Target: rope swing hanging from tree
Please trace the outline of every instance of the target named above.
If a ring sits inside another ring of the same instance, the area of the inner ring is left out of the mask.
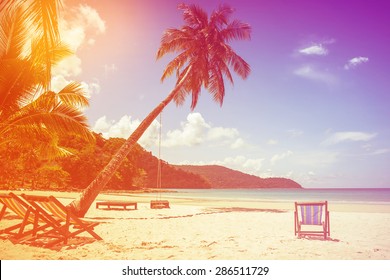
[[[161,199],[162,193],[162,177],[161,166],[162,168],[161,159],[161,149],[162,129],[162,113],[160,113],[159,118],[160,128],[159,126],[158,143],[158,151],[157,172],[157,178],[156,189],[157,187],[156,196],[156,200],[152,200],[150,203],[150,207],[153,209],[171,208],[169,206],[169,201],[167,200],[163,200]]]

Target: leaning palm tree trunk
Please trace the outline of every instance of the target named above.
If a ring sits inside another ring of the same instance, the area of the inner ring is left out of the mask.
[[[176,86],[166,98],[149,114],[129,137],[102,171],[98,175],[80,195],[79,197],[70,204],[71,211],[76,215],[83,218],[101,190],[110,180],[139,139],[156,118],[171,101],[172,101],[183,85],[191,69],[188,67],[187,72]]]

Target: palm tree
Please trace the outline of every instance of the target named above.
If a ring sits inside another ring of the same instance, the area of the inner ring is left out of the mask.
[[[0,6],[0,147],[15,148],[28,142],[34,142],[34,149],[43,155],[43,151],[48,157],[55,157],[68,154],[67,151],[58,146],[58,137],[74,131],[87,139],[92,141],[93,137],[89,130],[85,117],[81,111],[82,107],[88,106],[88,102],[83,89],[79,83],[72,82],[56,93],[50,90],[51,67],[71,53],[69,49],[59,41],[57,18],[57,9],[60,1],[50,0],[39,0],[19,1],[12,0],[8,3],[2,2]]]
[[[157,60],[168,53],[179,53],[167,66],[162,76],[162,81],[176,72],[177,79],[176,86],[166,98],[150,113],[130,136],[109,163],[81,194],[79,198],[70,204],[72,211],[79,216],[84,216],[100,191],[105,186],[124,159],[134,146],[138,140],[153,121],[173,99],[180,106],[188,95],[192,96],[191,110],[196,107],[202,86],[211,93],[215,101],[222,105],[225,92],[224,77],[233,83],[233,79],[229,67],[233,68],[234,72],[244,79],[250,74],[250,67],[242,58],[235,53],[229,44],[234,39],[250,39],[251,29],[249,25],[238,20],[229,20],[234,10],[226,5],[221,6],[208,17],[207,13],[196,5],[188,5],[182,4],[177,7],[183,11],[184,26],[179,29],[167,29],[163,35],[160,48],[157,53]]]

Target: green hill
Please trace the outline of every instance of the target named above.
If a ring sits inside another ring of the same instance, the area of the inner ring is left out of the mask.
[[[282,178],[262,178],[252,175],[247,174],[242,172],[230,169],[222,166],[212,165],[199,166],[189,165],[176,165],[175,167],[184,171],[200,175],[207,180],[210,184],[212,188],[303,188],[298,183],[290,179]]]

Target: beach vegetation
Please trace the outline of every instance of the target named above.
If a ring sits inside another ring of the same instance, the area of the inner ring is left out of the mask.
[[[49,160],[39,156],[35,153],[30,153],[34,144],[30,141],[30,147],[25,145],[15,150],[0,148],[0,185],[2,189],[17,190],[43,190],[74,191],[79,192],[84,189],[86,185],[94,179],[115,154],[125,140],[121,138],[112,138],[106,139],[100,134],[94,133],[95,142],[90,142],[75,134],[71,134],[61,137],[59,144],[72,154]],[[120,167],[104,188],[103,191],[138,191],[156,188],[156,183],[158,171],[157,166],[158,160],[154,155],[137,144],[127,156]],[[211,188],[211,183],[200,175],[183,170],[162,160],[162,188]]]
[[[0,164],[4,169],[4,174],[7,178],[34,177],[31,173],[37,170],[47,178],[62,178],[58,185],[64,185],[68,176],[53,163],[54,159],[70,155],[71,151],[60,145],[61,139],[70,133],[78,135],[88,141],[93,142],[94,138],[88,127],[87,120],[82,110],[89,105],[88,99],[82,85],[77,82],[71,82],[58,91],[53,91],[51,86],[52,68],[66,57],[72,54],[71,50],[61,42],[58,27],[58,12],[62,1],[56,0],[34,0],[22,1],[12,0],[1,2],[0,7],[0,154]],[[9,162],[17,163],[10,167]]]

